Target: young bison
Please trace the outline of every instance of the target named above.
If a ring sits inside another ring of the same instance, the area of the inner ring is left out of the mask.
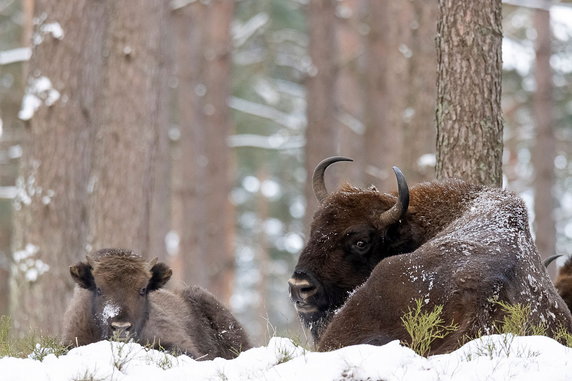
[[[110,338],[125,340],[133,339],[144,345],[149,344],[157,348],[184,352],[196,359],[212,359],[216,357],[233,358],[241,351],[251,347],[242,327],[227,309],[205,290],[198,287],[188,287],[181,291],[175,292],[161,289],[171,277],[172,271],[167,265],[157,262],[156,258],[148,262],[130,250],[116,249],[103,249],[91,256],[87,256],[87,260],[70,267],[71,276],[77,284],[73,297],[64,317],[64,335],[63,340],[66,345],[83,345]]]
[[[572,317],[547,275],[530,235],[526,208],[522,200],[508,191],[470,184],[460,180],[448,180],[423,183],[409,189],[401,170],[394,168],[398,184],[398,194],[381,193],[374,189],[360,189],[347,185],[329,195],[324,185],[323,172],[332,163],[350,159],[335,157],[320,162],[314,173],[314,191],[321,204],[314,216],[309,239],[301,254],[289,284],[291,298],[301,318],[311,330],[319,350],[330,350],[345,346],[364,343],[381,345],[393,340],[410,341],[400,318],[420,299],[428,312],[438,305],[443,306],[442,319],[458,324],[458,330],[432,344],[431,353],[450,352],[468,338],[493,331],[495,322],[502,321],[505,313],[498,302],[531,307],[529,323],[545,327],[548,335],[553,335],[561,328],[572,331]]]

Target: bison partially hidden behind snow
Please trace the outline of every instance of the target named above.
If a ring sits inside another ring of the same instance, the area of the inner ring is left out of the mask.
[[[442,305],[444,321],[458,325],[457,331],[433,343],[431,353],[443,353],[458,347],[463,340],[490,331],[494,323],[502,319],[504,312],[498,302],[531,306],[530,324],[545,326],[549,335],[553,335],[560,327],[572,331],[572,317],[547,275],[531,238],[525,206],[521,199],[507,191],[470,184],[459,180],[451,180],[423,183],[409,189],[403,175],[395,167],[398,183],[398,194],[379,193],[376,189],[360,189],[347,185],[328,195],[323,178],[326,167],[335,162],[350,159],[335,157],[320,162],[314,173],[314,190],[321,205],[314,216],[309,240],[303,250],[289,284],[291,298],[301,318],[311,330],[320,350],[328,350],[360,343],[383,344],[393,340],[410,341],[400,318],[420,299],[429,312],[437,305]]]
[[[227,309],[208,292],[198,287],[188,287],[178,293],[162,289],[172,275],[172,270],[166,265],[155,260],[148,262],[128,249],[102,249],[86,260],[70,267],[71,276],[77,284],[72,301],[65,314],[64,321],[64,343],[68,345],[83,345],[110,338],[126,340],[133,339],[141,343],[185,353],[197,359],[211,359],[216,357],[231,358],[236,357],[240,351],[248,349],[250,344],[242,327]]]

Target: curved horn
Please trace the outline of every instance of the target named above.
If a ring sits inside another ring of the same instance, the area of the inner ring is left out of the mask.
[[[543,264],[545,268],[549,266],[552,262],[563,255],[564,254],[560,254],[558,255],[554,255],[547,258],[543,261]]]
[[[320,162],[316,167],[313,174],[313,190],[316,197],[321,205],[322,202],[328,194],[324,181],[324,174],[327,167],[332,164],[339,161],[353,161],[352,159],[340,156],[335,156],[324,159]]]
[[[409,202],[409,191],[407,183],[405,177],[399,168],[393,165],[393,170],[396,176],[398,187],[398,199],[395,205],[388,210],[383,213],[380,217],[380,221],[382,226],[387,226],[397,222],[401,219],[406,212],[408,208]]]

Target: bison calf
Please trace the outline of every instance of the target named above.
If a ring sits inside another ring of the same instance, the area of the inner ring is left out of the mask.
[[[208,292],[198,287],[189,287],[177,292],[161,289],[171,277],[173,271],[166,265],[155,260],[148,262],[128,249],[103,249],[91,256],[87,256],[87,260],[70,267],[71,276],[77,284],[73,297],[64,317],[64,335],[63,340],[66,345],[83,345],[110,338],[125,340],[133,339],[143,344],[150,344],[156,347],[183,352],[197,359],[211,359],[216,357],[231,358],[236,357],[240,351],[251,347],[242,327],[229,311]]]

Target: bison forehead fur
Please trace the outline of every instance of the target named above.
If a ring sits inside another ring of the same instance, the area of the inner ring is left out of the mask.
[[[172,273],[168,266],[155,260],[148,262],[130,250],[112,249],[104,249],[88,257],[86,261],[70,267],[70,272],[77,285],[74,295],[64,317],[64,335],[63,340],[66,345],[83,345],[109,338],[134,339],[144,344],[152,344],[159,347],[184,352],[198,359],[208,359],[216,357],[233,358],[241,351],[251,347],[243,329],[230,312],[207,291],[197,287],[189,287],[180,291],[171,291],[160,289],[169,279]]]
[[[453,349],[465,336],[487,331],[504,314],[497,302],[530,305],[533,312],[532,323],[545,325],[551,335],[561,326],[572,330],[572,317],[547,276],[530,235],[526,209],[522,200],[509,192],[470,184],[459,180],[447,180],[420,184],[409,189],[409,207],[392,220],[380,218],[402,195],[379,193],[374,190],[360,190],[346,185],[336,192],[327,195],[322,186],[319,209],[314,217],[309,240],[302,251],[290,283],[291,296],[303,321],[310,327],[320,350],[326,350],[359,343],[381,344],[396,339],[407,340],[408,336],[402,325],[401,317],[417,298],[423,300],[427,308],[441,304],[446,322],[454,321],[461,328],[448,339],[437,341],[431,349],[436,353]]]

